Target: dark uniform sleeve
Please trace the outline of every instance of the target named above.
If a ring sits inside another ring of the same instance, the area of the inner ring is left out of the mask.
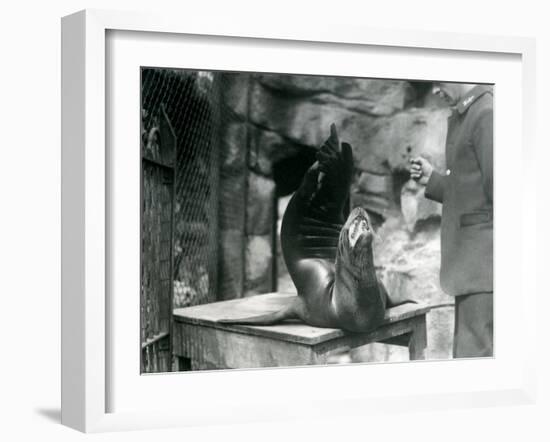
[[[492,204],[493,198],[493,113],[492,109],[486,109],[480,116],[473,132],[472,140],[475,153],[480,167],[484,190],[488,199]]]
[[[444,189],[445,181],[446,177],[442,175],[435,171],[433,171],[428,182],[426,186],[425,193],[425,197],[432,200],[442,203],[443,201]]]

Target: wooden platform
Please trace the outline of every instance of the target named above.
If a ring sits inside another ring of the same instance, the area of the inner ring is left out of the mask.
[[[387,310],[384,322],[380,327],[370,333],[351,333],[336,329],[312,327],[298,322],[286,322],[282,324],[267,326],[230,325],[216,322],[220,319],[241,318],[263,314],[278,310],[287,304],[295,294],[272,293],[261,295],[174,310],[174,327],[173,350],[178,359],[179,370],[219,369],[224,368],[248,368],[324,364],[329,363],[332,355],[339,352],[374,342],[380,342],[397,345],[408,346],[411,360],[425,358],[426,344],[426,315],[431,307],[417,304],[406,304]]]

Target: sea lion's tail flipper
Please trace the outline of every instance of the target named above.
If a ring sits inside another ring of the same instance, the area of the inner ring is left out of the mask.
[[[413,299],[403,299],[395,301],[395,303],[393,302],[389,299],[386,308],[390,308],[399,306],[403,304],[410,303],[418,304],[418,301],[417,301]]]
[[[216,322],[223,324],[255,325],[272,325],[283,321],[287,319],[291,319],[298,318],[295,307],[295,303],[291,303],[291,304],[278,311],[273,312],[261,315],[244,318],[236,319],[225,319],[219,320]]]
[[[407,303],[417,303],[417,301],[411,298],[403,297],[389,294],[384,285],[381,283],[379,283],[382,293],[386,300],[386,309],[394,307]]]

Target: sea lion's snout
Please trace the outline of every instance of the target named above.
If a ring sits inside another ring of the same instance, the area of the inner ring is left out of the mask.
[[[349,223],[348,234],[349,243],[352,249],[353,249],[361,237],[363,237],[370,243],[373,237],[370,223],[367,212],[363,209],[358,207],[353,210],[348,218]]]

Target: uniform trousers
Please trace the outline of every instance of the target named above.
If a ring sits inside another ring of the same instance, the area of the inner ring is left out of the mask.
[[[487,292],[456,296],[455,299],[455,323],[453,349],[453,358],[481,357],[489,357],[493,356],[493,292]]]

